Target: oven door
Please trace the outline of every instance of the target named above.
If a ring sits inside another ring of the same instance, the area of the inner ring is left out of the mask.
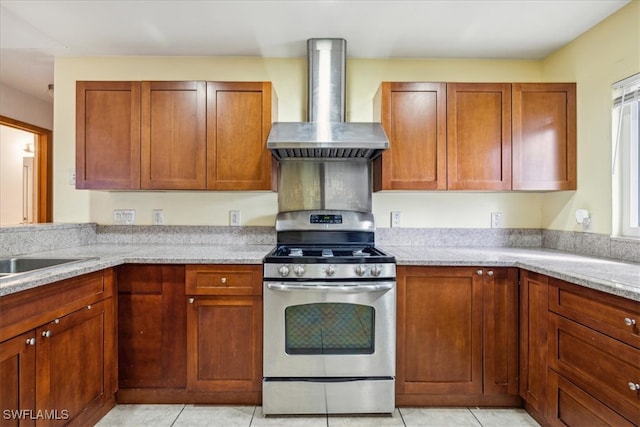
[[[346,282],[286,282],[264,281],[264,359],[263,373],[265,377],[294,378],[315,377],[395,377],[396,281]]]

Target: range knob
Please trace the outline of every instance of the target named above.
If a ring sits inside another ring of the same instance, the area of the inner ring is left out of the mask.
[[[288,266],[286,265],[282,265],[278,270],[278,271],[282,277],[287,277],[290,272],[290,270]]]
[[[355,267],[355,272],[358,276],[362,276],[366,273],[366,269],[365,265],[362,265],[362,264]]]
[[[336,271],[336,269],[334,265],[327,265],[325,269],[325,272],[326,276],[330,277],[335,275]]]
[[[296,276],[300,277],[305,274],[305,269],[303,265],[296,265],[293,269],[293,270],[296,275]]]
[[[382,269],[380,265],[373,265],[370,272],[372,276],[377,277],[382,273]]]

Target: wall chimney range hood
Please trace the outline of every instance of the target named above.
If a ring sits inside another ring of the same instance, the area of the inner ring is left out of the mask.
[[[365,123],[345,122],[345,103],[346,43],[345,39],[309,39],[307,43],[308,59],[308,95],[307,122],[279,122],[273,123],[267,142],[267,147],[277,159],[296,158],[309,158],[321,160],[348,158],[374,159],[389,147],[389,141],[380,123]]]

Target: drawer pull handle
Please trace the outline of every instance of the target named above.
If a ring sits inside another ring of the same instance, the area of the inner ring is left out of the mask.
[[[477,275],[483,275],[483,270],[477,270]]]
[[[189,304],[193,304],[195,300],[194,298],[189,298],[188,300]]]
[[[488,271],[487,275],[489,276],[493,276],[494,274],[495,273],[491,270],[489,271]]]
[[[35,345],[36,341],[36,339],[34,338],[30,338],[26,340],[26,344],[31,346]]]
[[[628,385],[629,389],[633,391],[639,391],[640,389],[640,384],[632,382],[629,382]]]
[[[630,326],[634,326],[636,324],[636,320],[628,317],[627,316],[624,320],[625,325]]]
[[[221,279],[221,283],[224,284],[226,284],[227,280],[227,279],[226,277],[222,277]]]
[[[42,332],[42,337],[51,337],[52,333],[51,330],[47,330]]]

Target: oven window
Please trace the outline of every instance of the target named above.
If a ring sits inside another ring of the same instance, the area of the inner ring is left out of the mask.
[[[374,350],[374,344],[375,328],[374,324],[375,310],[371,306],[343,303],[314,303],[309,304],[290,306],[285,309],[285,349],[287,354],[309,355],[324,354],[372,354]]]

